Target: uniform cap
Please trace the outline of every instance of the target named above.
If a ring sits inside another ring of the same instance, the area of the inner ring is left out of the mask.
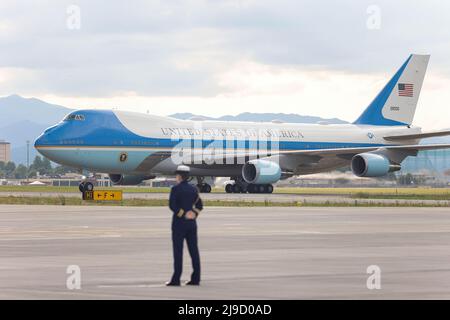
[[[176,170],[176,173],[187,174],[190,172],[190,168],[188,166],[184,165],[179,165]]]

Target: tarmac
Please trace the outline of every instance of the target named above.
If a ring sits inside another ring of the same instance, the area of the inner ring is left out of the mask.
[[[33,206],[0,205],[0,299],[420,299],[450,299],[450,208],[361,208],[299,207],[231,208],[207,207],[199,218],[199,235],[202,264],[202,282],[200,287],[166,287],[162,284],[171,277],[172,267],[170,232],[171,215],[166,207]],[[67,267],[76,264],[81,270],[81,289],[67,289]],[[374,265],[380,268],[380,289],[369,289],[367,268]],[[183,280],[188,280],[191,271],[189,255],[185,252]]]

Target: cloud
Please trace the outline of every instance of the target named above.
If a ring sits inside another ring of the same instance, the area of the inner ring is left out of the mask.
[[[450,3],[433,0],[425,2],[417,0],[403,1],[315,1],[311,0],[297,1],[280,0],[275,3],[267,0],[217,1],[198,0],[182,1],[152,1],[136,0],[125,2],[79,0],[75,2],[69,0],[36,2],[4,0],[0,4],[0,94],[18,93],[28,96],[49,97],[79,105],[104,101],[104,106],[120,100],[126,108],[139,100],[139,106],[167,100],[167,106],[191,106],[198,114],[212,111],[202,101],[222,106],[228,98],[239,106],[216,110],[222,113],[236,111],[266,111],[261,106],[269,108],[263,100],[279,104],[281,111],[290,112],[294,105],[315,106],[308,113],[327,111],[329,116],[341,116],[341,112],[325,99],[322,95],[338,94],[334,101],[344,97],[341,92],[353,92],[347,104],[366,104],[373,81],[382,75],[391,75],[411,52],[432,53],[430,68],[439,74],[443,84],[450,75],[450,19],[443,13],[450,12]],[[67,29],[67,6],[77,4],[81,11],[81,30]],[[381,12],[380,29],[373,30],[367,29],[368,5],[377,5]],[[369,81],[370,85],[361,85],[361,79]],[[354,116],[346,112],[342,118]]]

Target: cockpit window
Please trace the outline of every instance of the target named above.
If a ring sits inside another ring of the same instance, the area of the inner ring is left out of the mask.
[[[80,114],[70,114],[66,116],[63,121],[74,121],[72,120],[80,121],[84,121],[85,119],[84,115]]]

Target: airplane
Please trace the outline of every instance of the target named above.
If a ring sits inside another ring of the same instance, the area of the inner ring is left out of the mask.
[[[273,122],[235,122],[203,120],[199,119],[181,120],[167,117],[123,111],[90,109],[73,111],[57,124],[45,130],[35,141],[35,148],[44,156],[57,163],[93,172],[108,173],[113,185],[135,185],[158,176],[172,176],[180,163],[188,165],[200,191],[206,193],[212,190],[205,178],[218,177],[228,177],[234,182],[225,186],[227,193],[273,193],[273,183],[294,175],[303,175],[333,170],[350,165],[352,172],[358,177],[378,177],[401,169],[401,163],[407,156],[415,156],[422,150],[450,148],[450,144],[419,145],[420,139],[448,135],[450,130],[432,131],[423,131],[412,123],[430,55],[411,54],[390,80],[359,117],[352,124],[308,124]],[[80,191],[93,190],[93,182],[83,181],[80,185]]]

